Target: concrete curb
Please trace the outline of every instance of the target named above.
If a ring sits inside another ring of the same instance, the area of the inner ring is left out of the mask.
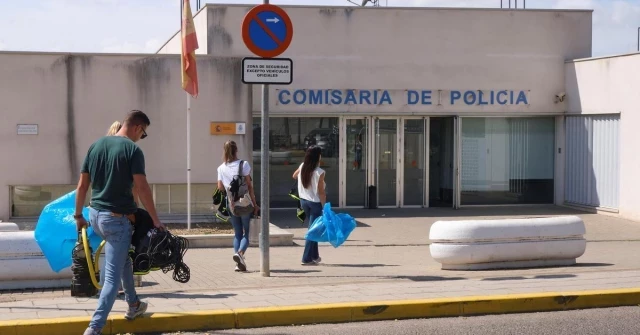
[[[199,235],[186,235],[179,235],[189,240],[189,248],[218,248],[233,247],[234,234],[221,234]],[[270,223],[269,232],[269,236],[270,246],[293,246],[294,244],[293,239],[295,235]],[[250,240],[250,246],[258,246],[257,241]]]
[[[231,309],[174,313],[150,313],[132,322],[125,320],[123,316],[117,315],[111,316],[103,330],[103,334],[162,332],[249,328],[324,323],[336,323],[404,319],[444,317],[533,312],[555,311],[635,305],[640,304],[640,288],[635,289],[622,289],[553,293],[543,293],[414,300],[345,303],[242,309]],[[37,335],[47,334],[54,335],[81,334],[87,326],[91,317],[75,317],[51,319],[0,321],[0,335]]]
[[[4,222],[0,221],[0,232],[8,232],[19,231],[19,228],[17,224],[9,222]]]

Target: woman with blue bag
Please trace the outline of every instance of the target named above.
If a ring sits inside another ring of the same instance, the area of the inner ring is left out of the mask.
[[[298,192],[302,208],[308,220],[310,227],[316,218],[321,216],[323,208],[326,202],[325,181],[325,171],[319,167],[321,155],[321,148],[317,146],[310,146],[306,152],[304,161],[294,173],[292,178],[297,179]],[[316,265],[320,263],[321,259],[319,255],[318,242],[312,241],[307,239],[305,243],[305,247],[302,259],[302,265]]]

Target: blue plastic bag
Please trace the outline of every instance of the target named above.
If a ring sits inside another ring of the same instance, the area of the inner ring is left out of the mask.
[[[35,239],[47,260],[51,268],[55,272],[59,272],[64,269],[71,266],[72,262],[71,257],[72,251],[78,239],[78,233],[76,229],[76,223],[74,218],[75,208],[76,191],[75,190],[53,201],[44,207],[39,217],[34,233]],[[102,240],[93,230],[90,226],[87,230],[87,236],[91,247],[95,252]],[[83,207],[82,213],[86,220],[89,221],[89,208]]]
[[[330,203],[326,203],[323,209],[323,214],[314,220],[310,225],[309,229],[305,235],[305,239],[317,242],[329,242],[335,249],[345,242],[350,234],[356,227],[356,222],[354,218],[348,214],[342,213],[337,214],[331,210],[331,207]]]

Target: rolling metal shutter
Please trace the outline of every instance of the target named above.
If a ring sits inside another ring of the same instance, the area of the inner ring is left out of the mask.
[[[565,162],[565,202],[584,206],[617,209],[619,200],[619,133],[620,115],[595,115],[593,116],[567,116],[565,124],[566,147]]]

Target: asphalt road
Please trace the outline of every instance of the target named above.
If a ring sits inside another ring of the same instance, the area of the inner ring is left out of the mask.
[[[615,308],[542,313],[498,315],[467,317],[374,322],[299,326],[200,332],[194,332],[166,333],[165,335],[212,335],[216,334],[253,335],[312,335],[338,334],[343,335],[395,335],[426,334],[479,335],[499,335],[512,334],[525,335],[529,334],[544,335],[571,334],[590,335],[617,334],[615,335],[640,334],[640,307],[621,307]]]

